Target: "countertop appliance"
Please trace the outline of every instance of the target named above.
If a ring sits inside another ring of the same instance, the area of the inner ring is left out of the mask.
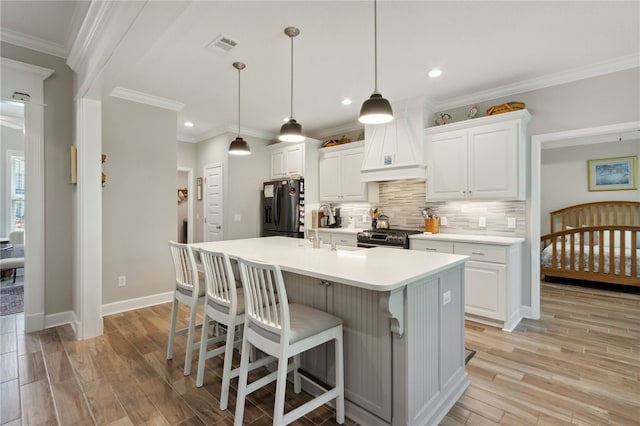
[[[299,238],[304,238],[304,217],[305,211],[304,180],[282,179],[264,182],[261,193],[261,236],[283,236]]]
[[[381,247],[385,247],[405,249],[409,249],[409,236],[415,234],[421,233],[421,231],[413,230],[389,229],[369,229],[357,233],[357,246],[365,248]]]

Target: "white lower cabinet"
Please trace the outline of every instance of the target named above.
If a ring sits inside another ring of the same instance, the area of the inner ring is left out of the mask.
[[[474,243],[451,241],[437,241],[422,239],[410,239],[410,249],[465,255],[470,257],[465,266],[465,314],[468,319],[500,327],[507,331],[512,331],[517,325],[521,318],[520,306],[521,302],[522,272],[522,243],[508,245],[484,243]]]

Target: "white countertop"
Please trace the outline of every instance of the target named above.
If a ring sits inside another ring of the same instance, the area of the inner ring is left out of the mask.
[[[501,245],[507,245],[520,244],[526,240],[523,238],[507,237],[484,235],[458,234],[444,233],[430,234],[426,234],[415,234],[408,237],[411,239],[426,240],[443,241],[460,242],[481,243]]]
[[[463,263],[467,260],[468,256],[379,247],[371,249],[339,246],[337,251],[330,250],[329,244],[317,249],[312,248],[311,243],[304,239],[281,237],[263,237],[257,238],[200,243],[192,244],[193,247],[225,252],[232,258],[243,257],[280,265],[281,270],[376,291],[389,291],[400,288],[419,279]]]

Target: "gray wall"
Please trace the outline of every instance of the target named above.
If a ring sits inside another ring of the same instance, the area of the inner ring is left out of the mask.
[[[73,73],[67,66],[64,59],[9,44],[2,42],[1,47],[2,57],[52,69],[56,72],[44,82],[44,101],[46,105],[44,112],[44,158],[45,168],[44,172],[45,192],[45,263],[44,267],[45,315],[73,310],[73,282],[72,275],[73,195],[75,186],[68,184],[68,167],[67,150],[73,143],[74,132],[73,127],[73,99],[72,95]]]
[[[102,169],[107,176],[106,184],[103,188],[103,218],[102,229],[103,251],[103,265],[102,299],[104,304],[171,291],[174,287],[173,274],[168,245],[168,241],[176,238],[176,182],[177,160],[176,154],[177,120],[176,112],[124,100],[107,97],[102,102],[102,148],[107,157]],[[118,276],[126,276],[127,287],[118,288]]]
[[[587,160],[628,156],[640,156],[640,140],[617,142],[550,149],[542,150],[541,175],[541,233],[546,234],[550,231],[549,213],[561,208],[577,204],[601,201],[640,201],[640,190],[608,191],[588,191]],[[640,170],[636,170],[637,175]]]
[[[197,144],[197,157],[196,176],[200,177],[204,176],[204,166],[216,163],[223,163],[224,175],[223,180],[224,193],[223,208],[224,212],[223,235],[224,240],[258,237],[260,232],[260,191],[262,182],[268,179],[269,171],[269,159],[266,147],[270,142],[265,139],[242,135],[249,144],[251,149],[251,156],[231,156],[227,154],[229,143],[236,137],[235,133],[227,133],[204,141]],[[204,231],[204,214],[205,202],[204,198],[200,201],[196,201],[196,224],[194,241],[198,242],[203,241]],[[236,214],[240,215],[240,221],[233,220]]]

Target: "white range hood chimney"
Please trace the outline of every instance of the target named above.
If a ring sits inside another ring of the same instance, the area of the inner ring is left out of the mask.
[[[366,182],[388,181],[410,179],[426,179],[426,167],[424,155],[424,147],[422,133],[422,111],[416,110],[412,113],[408,113],[384,125],[366,125],[365,130],[365,154],[361,170],[361,181]]]

